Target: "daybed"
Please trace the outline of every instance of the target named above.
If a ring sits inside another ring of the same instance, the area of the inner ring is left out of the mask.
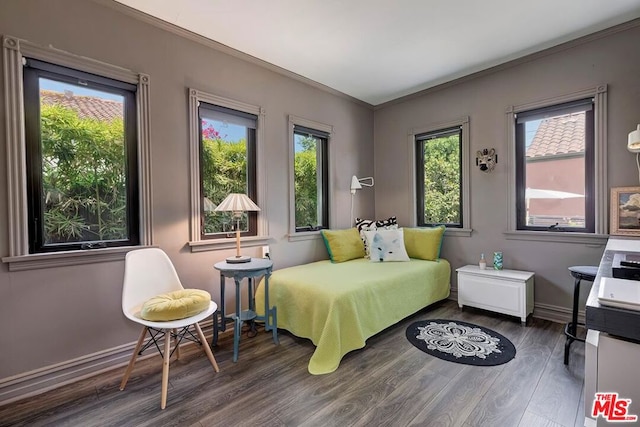
[[[336,370],[343,356],[350,351],[364,347],[367,339],[404,318],[433,303],[449,296],[451,271],[449,262],[443,259],[432,261],[413,259],[407,262],[371,262],[367,259],[361,258],[338,263],[327,260],[282,269],[273,272],[269,282],[269,303],[277,307],[277,327],[285,329],[297,336],[310,339],[317,347],[309,362],[308,369],[311,374],[326,374]],[[259,286],[256,295],[256,308],[264,307],[264,295],[263,286]]]

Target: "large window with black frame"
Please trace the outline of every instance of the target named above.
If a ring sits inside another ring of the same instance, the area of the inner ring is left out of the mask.
[[[417,226],[445,225],[447,227],[463,228],[462,201],[462,126],[448,127],[415,135],[416,165],[416,188]]]
[[[257,167],[256,140],[257,116],[250,113],[208,103],[200,102],[198,109],[200,128],[200,171],[201,211],[201,238],[206,239],[229,237],[235,230],[237,222],[232,212],[219,212],[214,209],[231,193],[247,194],[252,201],[257,202],[257,180],[256,175]],[[239,224],[242,236],[257,236],[257,212],[243,212]]]
[[[329,227],[328,173],[328,147],[329,133],[294,124],[293,134],[294,148],[294,186],[295,208],[295,232],[313,231]]]
[[[515,113],[516,167],[516,210],[518,230],[540,230],[570,232],[594,232],[595,225],[594,180],[594,103],[592,98],[587,98],[537,109]]]
[[[136,85],[131,84],[28,58],[24,68],[24,100],[29,238],[29,252],[33,253],[130,245],[139,244],[138,170],[137,153]]]

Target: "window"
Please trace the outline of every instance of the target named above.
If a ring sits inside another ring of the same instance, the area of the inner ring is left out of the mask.
[[[189,92],[191,210],[189,246],[192,252],[235,248],[235,232],[236,222],[230,213],[216,212],[215,208],[230,193],[246,193],[262,210],[243,214],[240,224],[242,247],[261,246],[269,243],[267,214],[267,194],[263,128],[266,113],[261,107],[203,92],[192,88]]]
[[[294,180],[295,228],[296,232],[317,230],[328,227],[328,184],[327,151],[328,133],[300,126],[294,125]]]
[[[215,207],[219,204],[231,193],[246,193],[252,200],[257,201],[256,176],[256,115],[202,102],[198,108],[200,122],[200,185],[202,201],[201,208],[201,234],[202,238],[218,238],[227,237],[235,231],[236,221],[232,212],[216,212]],[[240,220],[241,235],[257,235],[257,212],[245,212]]]
[[[592,97],[570,102],[515,113],[516,193],[517,230],[523,230],[582,232],[593,233],[595,229],[594,204],[594,105]]]
[[[129,246],[152,244],[149,135],[149,77],[99,61],[36,45],[6,35],[3,40],[7,159],[9,256],[3,258],[12,271],[122,259]],[[106,251],[77,251],[72,249],[94,249],[110,248]],[[42,253],[59,251],[55,258]]]
[[[136,86],[28,58],[24,70],[24,96],[27,173],[30,253],[129,245],[139,244],[137,173],[136,108],[135,98]]]
[[[303,238],[311,238],[316,235],[318,230],[329,228],[330,224],[329,153],[329,143],[333,129],[331,126],[291,115],[289,117],[290,137],[290,239]]]
[[[415,186],[415,202],[416,222],[417,226],[424,226],[443,225],[452,230],[458,229],[462,235],[470,235],[470,230],[468,204],[468,180],[466,176],[468,172],[468,117],[460,120],[429,127],[410,132],[410,140],[414,154]]]
[[[429,226],[443,224],[449,227],[462,227],[461,208],[462,193],[461,188],[461,128],[457,127],[416,135],[417,183],[417,226]]]
[[[570,242],[590,244],[601,244],[606,238],[608,224],[607,145],[607,84],[540,101],[508,107],[506,111],[508,125],[507,156],[509,160],[509,173],[507,197],[508,228],[504,233],[507,239]],[[564,137],[558,137],[560,131],[567,132]],[[584,135],[575,130],[584,128]],[[570,135],[572,142],[567,142]]]

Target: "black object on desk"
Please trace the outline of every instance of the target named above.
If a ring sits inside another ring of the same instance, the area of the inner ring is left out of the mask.
[[[564,364],[567,365],[569,360],[570,347],[573,341],[577,341],[584,342],[584,339],[577,337],[577,325],[585,326],[583,323],[577,323],[580,288],[581,281],[584,280],[593,282],[597,275],[598,267],[592,266],[573,266],[569,267],[570,273],[575,280],[574,283],[574,293],[573,304],[572,321],[566,324],[564,332],[566,337],[564,356]]]
[[[612,268],[612,276],[615,278],[623,279],[640,281],[640,257],[636,255],[622,253],[618,253],[613,255]]]

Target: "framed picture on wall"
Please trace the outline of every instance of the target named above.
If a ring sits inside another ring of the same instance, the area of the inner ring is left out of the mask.
[[[617,188],[611,188],[611,193],[610,204],[611,208],[610,223],[610,235],[621,235],[640,236],[640,187],[619,187]]]

